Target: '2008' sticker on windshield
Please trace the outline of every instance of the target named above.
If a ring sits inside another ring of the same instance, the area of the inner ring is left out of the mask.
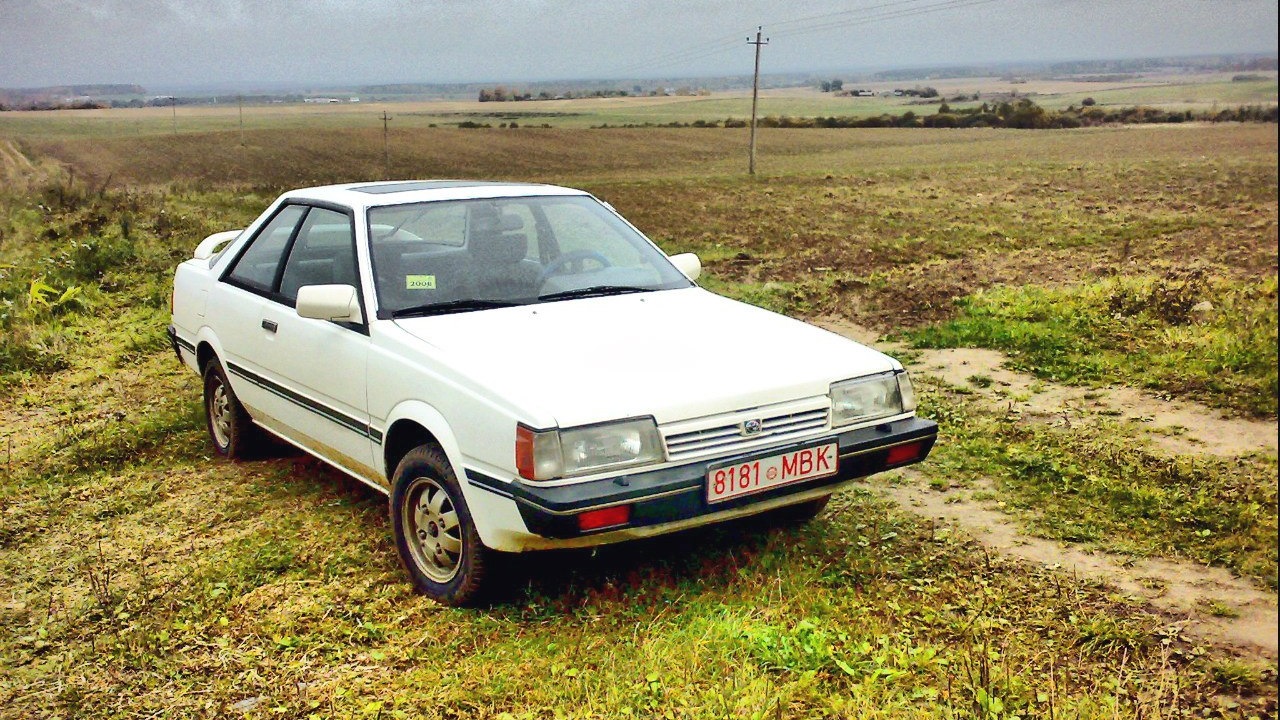
[[[436,277],[433,275],[406,275],[406,290],[432,290],[436,289]]]

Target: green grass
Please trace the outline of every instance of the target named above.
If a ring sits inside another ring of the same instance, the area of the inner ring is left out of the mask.
[[[1010,366],[1046,379],[1075,384],[1120,383],[1187,397],[1245,414],[1274,418],[1277,399],[1276,277],[1244,281],[1206,275],[1203,271],[1170,271],[1163,275],[1130,275],[1062,288],[1023,287],[994,289],[960,300],[958,317],[943,324],[919,330],[910,336],[918,347],[986,347],[1008,352]],[[1200,303],[1209,303],[1209,309],[1195,310]]]
[[[4,302],[0,509],[0,716],[501,717],[1154,717],[1209,708],[1221,692],[1260,717],[1275,703],[1274,666],[1189,640],[1163,616],[1115,597],[1106,586],[1002,558],[862,490],[845,493],[818,522],[799,528],[754,521],[601,551],[523,557],[506,567],[512,586],[497,605],[474,611],[444,608],[411,594],[392,548],[384,498],[331,470],[283,450],[244,464],[212,460],[200,416],[198,379],[178,365],[163,340],[171,269],[208,232],[242,226],[286,186],[378,176],[382,144],[370,128],[253,131],[243,154],[231,134],[105,139],[23,137],[30,156],[56,156],[76,171],[0,192],[0,297]],[[787,313],[841,315],[892,330],[975,317],[953,297],[1003,298],[989,324],[1007,329],[1022,321],[1001,313],[1039,298],[1046,318],[1060,302],[1075,311],[1095,353],[1128,332],[1154,357],[1161,339],[1194,327],[1256,347],[1241,325],[1274,290],[1275,138],[1270,129],[1205,127],[1068,133],[797,132],[768,135],[767,177],[741,178],[741,136],[727,131],[446,131],[400,135],[395,175],[466,175],[569,182],[597,191],[671,252],[697,250],[707,263],[706,287]],[[1011,419],[969,395],[921,382],[922,414],[942,423],[943,439],[925,468],[940,489],[990,476],[1000,497],[1039,534],[1134,552],[1215,563],[1275,585],[1275,466],[1267,457],[1224,460],[1157,455],[1118,424],[1063,430]],[[1170,323],[1156,291],[1162,275],[1111,277],[1106,270],[1126,248],[1136,262],[1209,267],[1215,314],[1199,324]],[[1096,382],[1121,382],[1124,365],[1102,365]],[[30,297],[36,279],[53,288],[44,305]]]
[[[1222,565],[1275,589],[1277,582],[1276,464],[1273,457],[1169,456],[1138,443],[1122,424],[1103,421],[1089,427],[1056,428],[981,403],[962,389],[938,387],[921,380],[921,414],[939,421],[941,439],[929,462],[921,467],[930,476],[960,483],[986,477],[995,481],[998,497],[1023,517],[1038,535],[1073,542],[1085,542],[1128,553],[1189,558],[1200,562]]]
[[[394,119],[393,129],[420,132],[432,126],[470,121],[497,125],[514,120],[524,127],[547,124],[557,128],[581,129],[599,125],[652,124],[750,118],[751,97],[740,91],[701,96],[615,98],[541,102],[482,103],[465,100],[422,101],[331,105],[247,105],[243,110],[243,128],[251,137],[262,130],[333,129],[354,128],[381,129],[381,112],[387,109]],[[1058,92],[1055,81],[1013,84],[989,77],[954,83],[937,83],[946,97],[978,93],[987,100],[1014,93],[1028,94],[1043,107],[1061,109],[1092,96],[1099,104],[1115,106],[1149,105],[1171,110],[1209,110],[1213,107],[1277,103],[1277,84],[1274,77],[1232,83],[1227,75],[1135,79],[1131,84],[1100,83],[1096,90]],[[169,107],[104,111],[0,112],[0,133],[43,138],[133,138],[174,133],[175,123]],[[799,88],[767,90],[760,96],[758,112],[761,117],[874,116],[912,111],[919,115],[936,113],[937,104],[916,104],[912,97],[840,97]],[[223,132],[240,136],[241,115],[233,101],[216,106],[183,106],[176,109],[176,129],[179,134]],[[904,81],[894,86],[906,88],[932,84],[927,82]],[[969,107],[977,103],[962,101],[948,103],[956,108]]]
[[[669,713],[684,717],[827,715],[854,717],[926,717],[999,705],[1009,713],[1066,712],[1089,718],[1131,713],[1138,704],[1200,703],[1218,687],[1200,659],[1206,650],[1189,645],[1164,623],[1081,583],[986,556],[865,494],[845,495],[827,519],[799,531],[749,523],[621,548],[531,558],[510,569],[515,588],[501,604],[479,612],[446,609],[410,595],[389,547],[381,498],[312,464],[268,459],[243,468],[142,452],[135,467],[123,472],[86,471],[74,484],[77,492],[48,505],[39,531],[9,539],[0,554],[11,596],[27,599],[0,609],[7,629],[0,689],[28,712],[112,717],[161,711],[200,716],[230,713],[234,704],[256,698],[255,715],[442,716],[463,712],[536,717],[559,711],[580,717],[646,716]]]
[[[1275,78],[1239,82],[1225,81],[1197,83],[1192,82],[1101,90],[1094,92],[1067,93],[1044,100],[1045,106],[1062,107],[1069,105],[1080,106],[1084,98],[1091,97],[1099,104],[1114,106],[1146,105],[1172,110],[1192,109],[1203,110],[1218,105],[1276,104],[1277,100],[1277,82]]]

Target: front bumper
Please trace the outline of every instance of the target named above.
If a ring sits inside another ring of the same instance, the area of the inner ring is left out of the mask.
[[[564,539],[619,530],[679,522],[736,509],[829,486],[834,488],[847,481],[924,460],[937,438],[937,423],[917,417],[849,431],[835,435],[728,458],[719,457],[684,465],[564,486],[544,487],[521,481],[505,482],[468,469],[466,474],[469,484],[513,499],[529,532],[547,538]],[[835,439],[839,448],[838,474],[792,484],[714,504],[706,502],[706,477],[710,467],[736,461],[746,462]],[[585,532],[578,529],[578,513],[625,504],[632,505],[629,523]],[[889,464],[890,448],[919,442],[920,452],[907,461]]]

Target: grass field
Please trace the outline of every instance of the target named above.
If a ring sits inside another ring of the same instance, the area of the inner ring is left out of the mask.
[[[390,127],[397,131],[415,131],[469,121],[498,125],[514,121],[525,127],[547,125],[559,128],[587,128],[591,126],[750,119],[750,92],[728,91],[706,96],[631,97],[496,103],[449,100],[320,105],[308,104],[250,105],[241,110],[233,100],[218,105],[99,110],[28,112],[0,112],[0,133],[47,138],[128,138],[171,133],[238,132],[256,130],[314,128],[341,129],[358,128],[381,129],[383,111],[393,118]],[[1142,77],[1116,82],[1083,82],[1067,80],[1034,80],[1014,83],[1002,78],[972,78],[914,82],[847,83],[876,91],[876,97],[840,97],[806,88],[765,89],[761,94],[758,115],[801,117],[830,116],[868,116],[905,113],[933,114],[938,104],[921,104],[915,98],[884,96],[894,89],[933,85],[944,98],[977,94],[996,101],[1013,93],[1031,97],[1045,108],[1060,109],[1092,97],[1098,104],[1120,106],[1147,105],[1168,110],[1208,111],[1241,105],[1274,105],[1278,101],[1276,72],[1260,73],[1259,79],[1233,82],[1230,74],[1178,75]],[[957,108],[979,104],[975,102],[951,102]]]
[[[949,718],[1275,716],[1275,655],[1194,632],[1242,611],[1225,600],[1175,615],[1090,578],[1007,557],[885,498],[876,482],[843,494],[819,520],[798,529],[760,520],[619,548],[539,556],[512,563],[507,596],[483,611],[446,609],[411,595],[394,558],[383,497],[309,460],[285,451],[237,465],[210,459],[194,378],[179,368],[164,342],[170,269],[206,234],[248,223],[282,188],[378,177],[489,177],[574,183],[608,200],[669,252],[696,251],[705,259],[705,287],[799,317],[841,318],[900,339],[906,363],[936,347],[979,346],[1006,352],[1009,365],[1048,386],[1132,387],[1274,428],[1276,409],[1277,142],[1274,126],[1203,125],[1054,131],[798,130],[761,132],[761,177],[743,175],[745,132],[723,130],[442,129],[393,124],[390,170],[382,168],[381,130],[361,116],[308,118],[309,131],[251,126],[243,148],[235,128],[166,135],[160,115],[138,134],[0,116],[0,448],[6,453],[0,500],[0,717],[744,717]],[[1163,451],[1130,419],[1094,413],[1083,422],[1047,422],[1013,413],[917,366],[923,414],[940,422],[943,440],[924,470],[931,487],[979,487],[1028,533],[1076,546],[1229,569],[1274,599],[1276,580],[1276,456],[1263,448],[1229,457]]]

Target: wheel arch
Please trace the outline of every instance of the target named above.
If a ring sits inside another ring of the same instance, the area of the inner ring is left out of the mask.
[[[196,366],[198,370],[202,372],[210,360],[216,357],[216,353],[213,348],[212,344],[208,340],[203,340],[197,345],[196,354]]]
[[[465,485],[465,469],[460,446],[443,415],[433,407],[417,400],[404,402],[395,407],[388,417],[388,423],[382,444],[384,466],[382,470],[389,486],[397,465],[407,452],[420,445],[431,444],[442,451],[460,481]]]
[[[387,430],[383,442],[384,475],[389,482],[391,477],[402,458],[414,448],[424,444],[443,449],[435,435],[415,419],[403,418],[393,423]]]
[[[195,339],[196,348],[195,355],[195,369],[198,373],[202,373],[207,362],[216,359],[223,363],[225,368],[225,356],[221,341],[210,326],[204,325],[197,331]]]

